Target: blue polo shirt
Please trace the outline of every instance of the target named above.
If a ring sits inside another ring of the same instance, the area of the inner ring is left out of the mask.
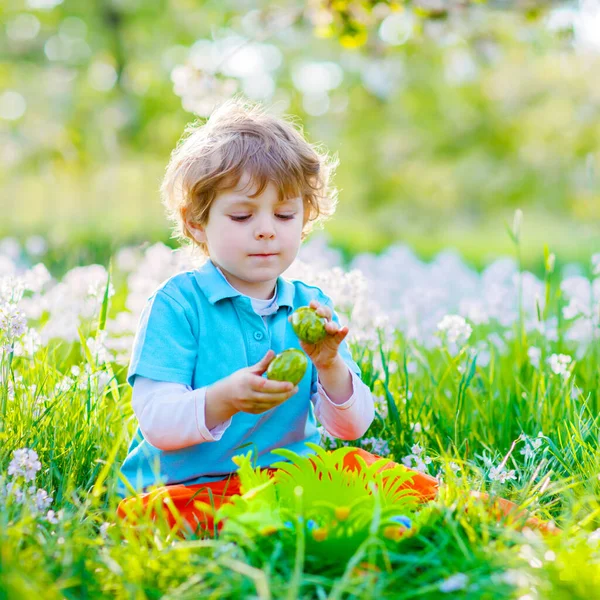
[[[255,364],[272,348],[277,354],[288,348],[302,349],[287,317],[297,308],[308,305],[313,299],[333,309],[332,301],[320,288],[279,276],[276,283],[277,310],[264,319],[253,310],[250,298],[229,285],[212,261],[208,260],[201,268],[176,274],[164,282],[150,297],[141,314],[133,346],[127,381],[132,386],[137,375],[161,381],[181,383],[197,389],[211,384],[242,368]],[[317,370],[309,360],[309,367],[298,385],[299,392],[279,406],[260,414],[236,413],[220,440],[169,451],[160,450],[147,442],[138,426],[120,473],[138,493],[153,485],[184,484],[189,485],[221,480],[237,469],[232,457],[253,450],[257,466],[266,467],[284,458],[270,452],[277,448],[286,448],[302,455],[314,454],[304,442],[319,443],[320,439],[310,397],[317,391]],[[343,341],[338,351],[350,369],[360,377],[360,370]],[[122,498],[130,494],[123,482],[119,480],[117,492]],[[337,314],[333,311],[333,321],[340,323]]]

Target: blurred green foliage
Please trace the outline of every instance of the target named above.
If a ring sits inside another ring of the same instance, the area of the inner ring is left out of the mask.
[[[585,260],[600,243],[600,199],[597,173],[600,135],[600,93],[594,76],[600,65],[597,46],[591,45],[568,3],[551,12],[549,3],[511,3],[522,10],[506,10],[506,2],[439,13],[424,8],[454,3],[412,2],[402,9],[401,3],[303,2],[288,0],[275,7],[263,1],[116,0],[90,3],[54,0],[9,1],[0,5],[0,84],[1,210],[0,237],[44,234],[59,263],[106,262],[109,252],[126,243],[170,240],[157,191],[166,163],[186,124],[236,90],[298,117],[310,141],[323,144],[341,159],[335,182],[341,192],[337,215],[325,226],[334,243],[349,257],[359,251],[379,251],[393,241],[406,241],[426,258],[444,247],[455,246],[477,267],[497,255],[512,252],[503,227],[517,207],[525,210],[524,262],[527,267],[541,262],[544,241],[564,260]],[[347,12],[367,33],[353,43],[339,26]]]

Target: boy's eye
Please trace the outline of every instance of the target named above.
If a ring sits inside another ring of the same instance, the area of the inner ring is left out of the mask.
[[[242,216],[231,216],[230,218],[234,221],[238,221],[238,222],[247,220],[251,216],[249,215],[244,215]],[[283,215],[285,214],[276,214],[277,217],[283,220],[288,220],[293,219],[295,215],[293,214]]]

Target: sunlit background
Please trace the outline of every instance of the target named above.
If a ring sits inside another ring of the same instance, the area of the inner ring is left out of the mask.
[[[523,210],[522,249],[525,267],[541,272],[546,243],[560,264],[588,259],[600,246],[600,201],[598,175],[600,129],[600,7],[598,2],[553,3],[488,2],[486,6],[430,0],[410,3],[379,2],[368,9],[352,2],[326,3],[287,0],[276,5],[259,1],[114,0],[98,3],[50,0],[7,1],[0,5],[0,174],[0,236],[2,252],[33,261],[40,258],[58,274],[77,264],[105,263],[122,245],[161,241],[175,247],[157,192],[169,156],[188,122],[206,117],[217,103],[237,92],[269,104],[274,112],[296,114],[310,141],[320,143],[341,159],[335,182],[341,193],[338,211],[322,233],[347,261],[360,252],[380,252],[394,242],[406,243],[424,260],[444,249],[456,248],[476,269],[515,251],[508,232],[516,209]]]

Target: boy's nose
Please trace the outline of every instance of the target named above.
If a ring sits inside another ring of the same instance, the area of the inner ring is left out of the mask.
[[[263,223],[258,225],[256,230],[255,235],[257,239],[271,238],[275,236],[275,231],[272,225],[268,223]]]

